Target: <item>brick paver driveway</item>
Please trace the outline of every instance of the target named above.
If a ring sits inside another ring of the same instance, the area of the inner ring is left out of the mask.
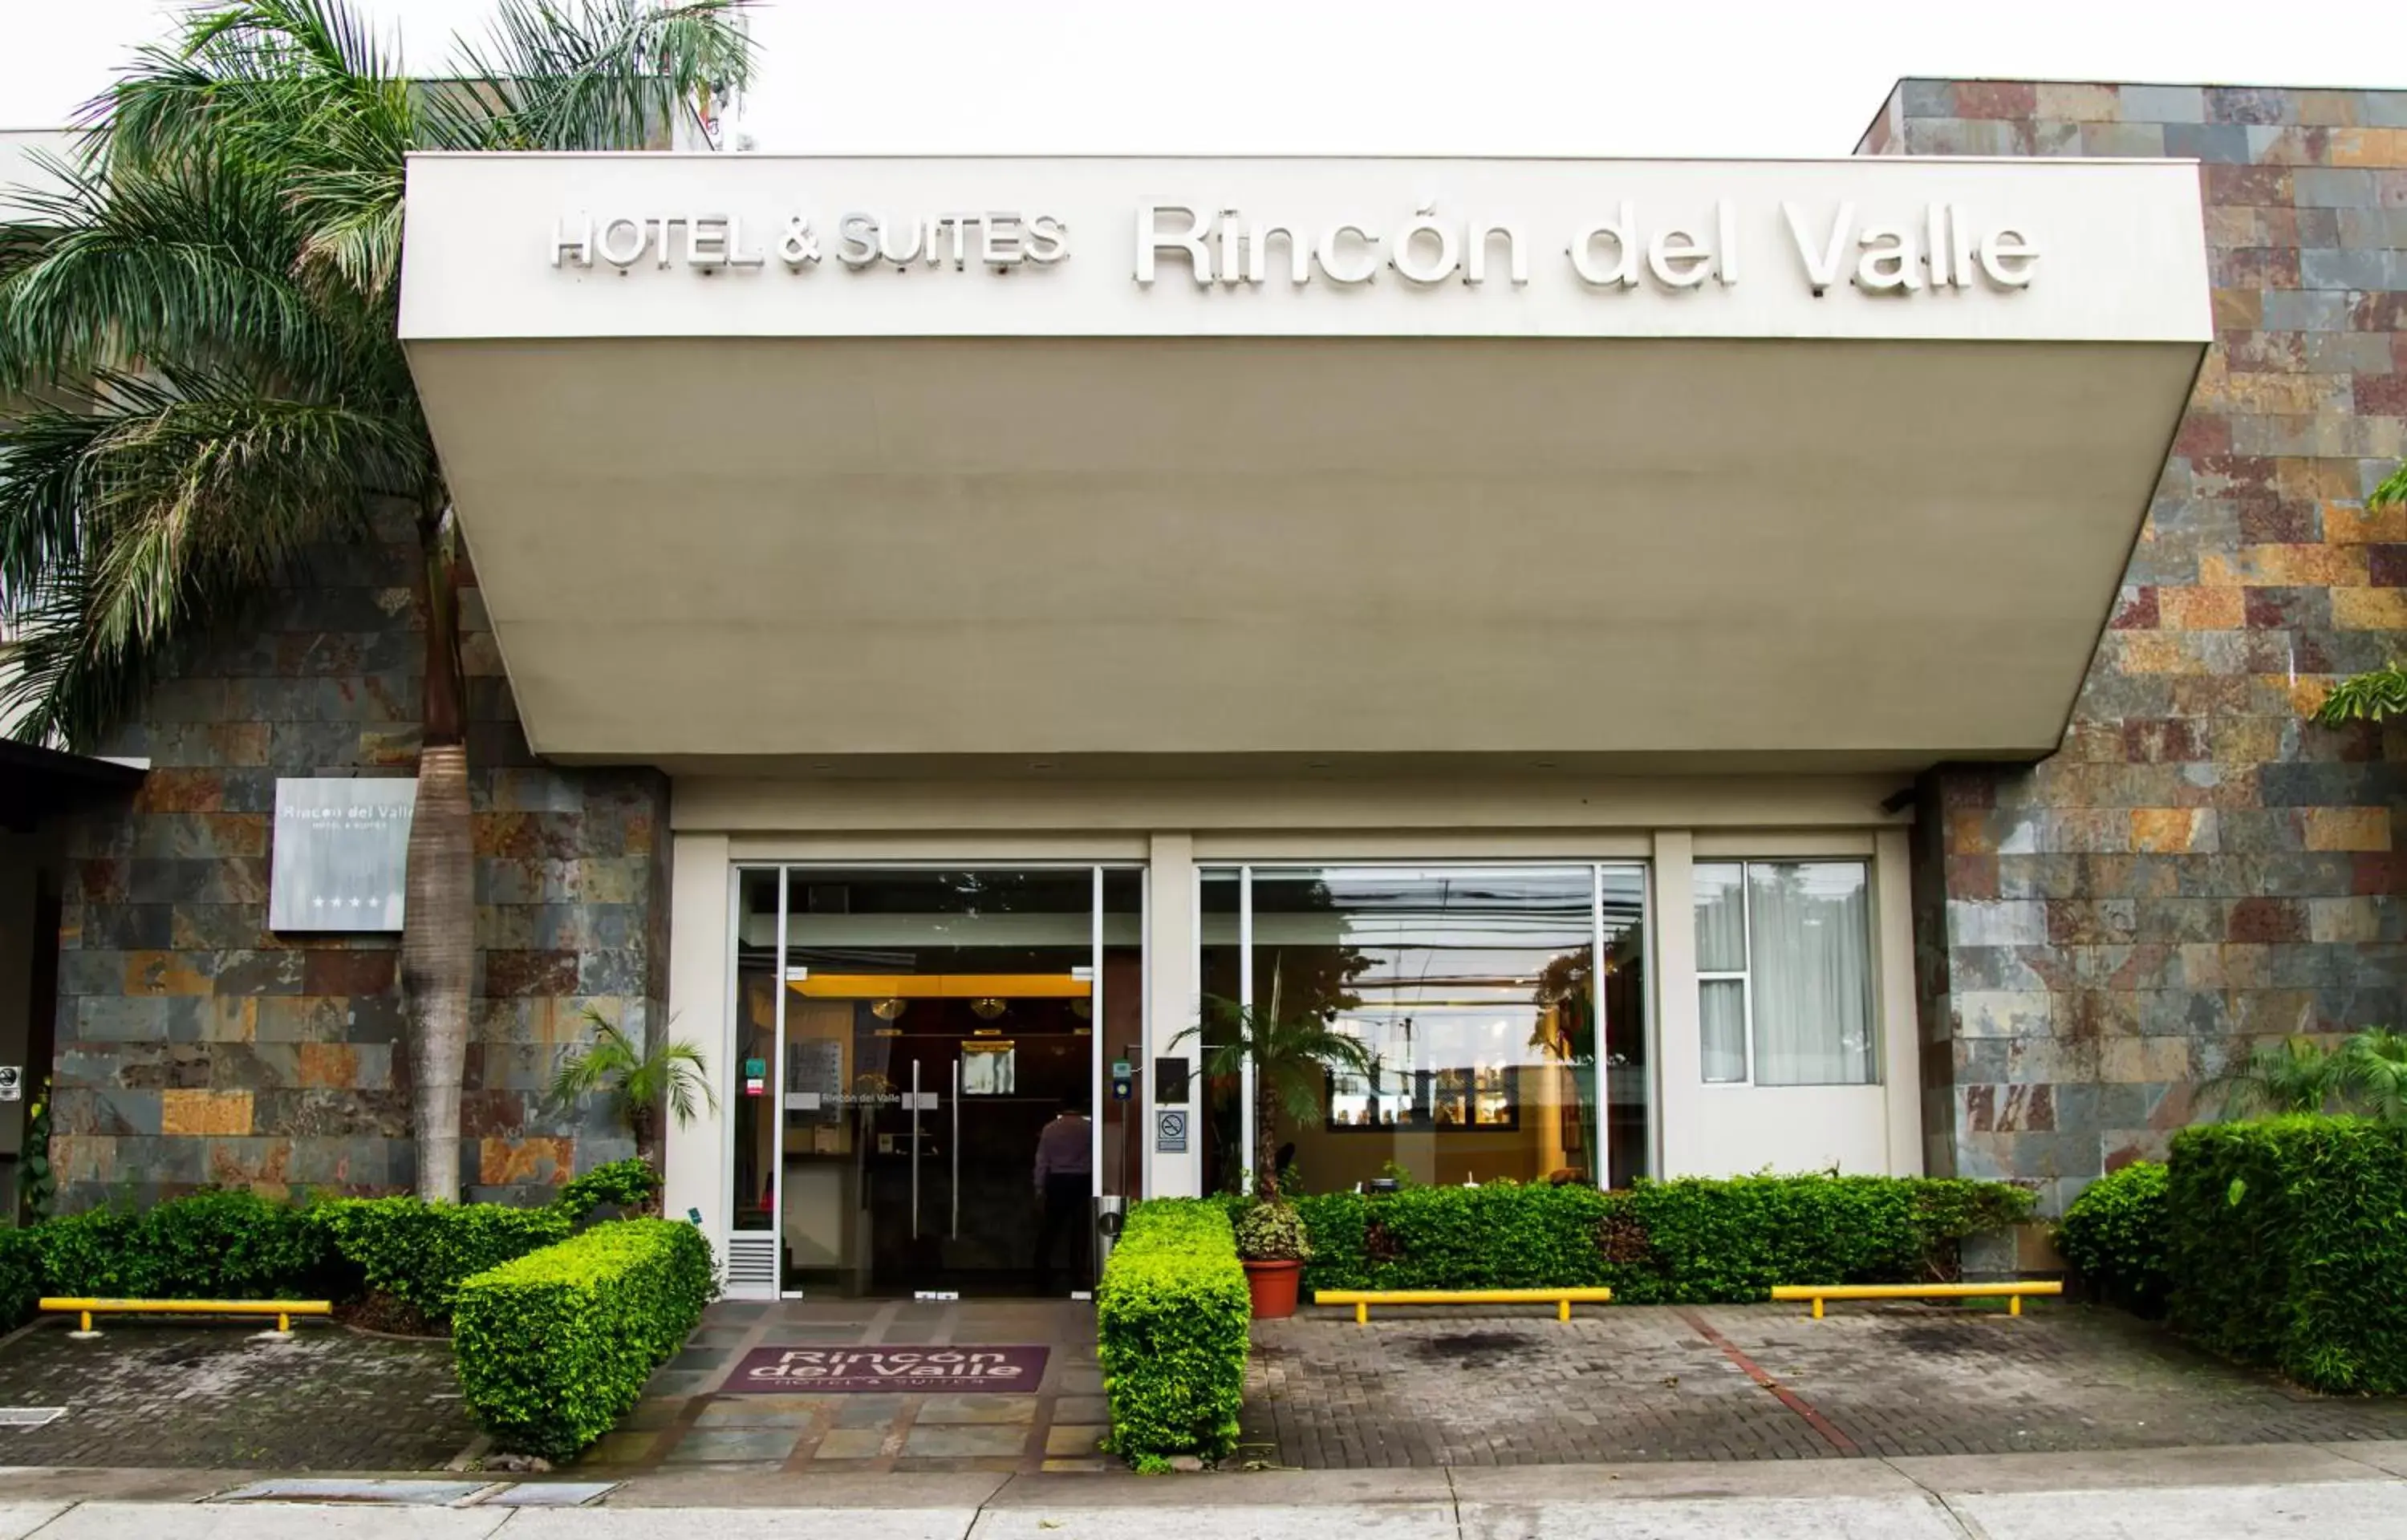
[[[1244,1424],[1249,1458],[1311,1467],[1752,1459],[2101,1449],[2407,1437],[2407,1401],[2317,1397],[2206,1357],[2158,1328],[2114,1312],[2044,1304],[2021,1318],[1949,1307],[1848,1305],[1814,1322],[1801,1307],[1602,1307],[1559,1324],[1549,1310],[1395,1309],[1359,1328],[1345,1312],[1311,1312],[1288,1322],[1257,1322]]]
[[[0,1349],[0,1407],[65,1407],[65,1416],[41,1426],[0,1426],[0,1465],[267,1468],[329,1471],[408,1471],[439,1467],[465,1448],[476,1434],[461,1402],[449,1341],[401,1341],[363,1336],[332,1324],[301,1321],[291,1343],[255,1341],[260,1321],[208,1323],[121,1318],[107,1319],[99,1340],[71,1341],[64,1321],[48,1321],[15,1336]]]

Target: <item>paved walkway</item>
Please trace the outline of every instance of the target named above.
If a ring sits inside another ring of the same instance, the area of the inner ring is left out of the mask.
[[[1028,1300],[928,1304],[895,1301],[728,1303],[713,1306],[688,1349],[658,1375],[631,1417],[576,1464],[578,1474],[598,1476],[681,1467],[823,1474],[1100,1472],[1116,1463],[1099,1452],[1106,1423],[1090,1305]],[[1044,1376],[1027,1393],[911,1394],[723,1393],[721,1388],[745,1355],[760,1348],[905,1348],[1043,1347],[1049,1350]]]
[[[2319,1397],[2208,1357],[2158,1328],[2115,1312],[2042,1303],[2023,1316],[1923,1305],[1837,1306],[1818,1322],[1799,1307],[1603,1307],[1560,1324],[1550,1309],[1398,1309],[1361,1328],[1338,1311],[1257,1324],[1245,1420],[1247,1456],[1303,1468],[1520,1465],[1669,1460],[1798,1460],[1836,1456],[1980,1454],[2407,1438],[2407,1401]]]
[[[401,1341],[360,1335],[331,1323],[297,1321],[293,1341],[274,1343],[257,1340],[258,1321],[195,1322],[105,1317],[98,1340],[72,1341],[64,1318],[40,1321],[0,1346],[0,1407],[64,1407],[65,1415],[41,1426],[0,1426],[0,1465],[174,1466],[312,1470],[410,1470],[440,1467],[468,1446],[476,1433],[462,1405],[449,1341]]]

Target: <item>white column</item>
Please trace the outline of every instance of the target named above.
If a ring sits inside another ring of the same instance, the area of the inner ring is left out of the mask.
[[[1137,1133],[1145,1141],[1146,1197],[1198,1196],[1202,1191],[1204,1095],[1200,1074],[1201,1042],[1194,1035],[1173,1046],[1175,1039],[1198,1020],[1199,996],[1194,850],[1191,833],[1156,833],[1149,840],[1146,914],[1148,989],[1144,1033],[1147,1059],[1144,1068],[1145,1115]],[[1186,1150],[1180,1154],[1159,1151],[1156,1060],[1168,1055],[1188,1061],[1189,1084]]]
[[[1924,1157],[1918,1016],[1916,996],[1909,837],[1905,827],[1884,827],[1876,833],[1873,883],[1874,905],[1874,954],[1880,1010],[1878,1025],[1887,1122],[1887,1171],[1893,1176],[1920,1176],[1925,1169]]]
[[[1673,1178],[1702,1173],[1708,1167],[1707,1153],[1701,1146],[1703,1123],[1700,1012],[1693,911],[1693,836],[1687,830],[1661,830],[1653,835],[1653,913],[1649,916],[1659,1031],[1657,1043],[1662,1175]]]
[[[727,1123],[723,1115],[736,1089],[732,1025],[728,1010],[733,955],[729,926],[732,903],[729,840],[724,835],[676,834],[672,847],[668,1010],[674,1034],[702,1047],[719,1095],[721,1111],[705,1109],[690,1125],[680,1127],[672,1118],[665,1132],[663,1214],[680,1220],[691,1209],[702,1214],[702,1227],[723,1260],[729,1222]]]

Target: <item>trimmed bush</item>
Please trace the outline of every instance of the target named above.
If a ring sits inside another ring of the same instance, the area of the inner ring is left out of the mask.
[[[1297,1199],[1313,1245],[1303,1288],[1423,1289],[1607,1286],[1628,1303],[1713,1303],[1763,1300],[1780,1283],[1911,1281],[1955,1276],[1958,1243],[1967,1236],[2013,1223],[2030,1214],[2032,1194],[2006,1184],[1942,1180],[1814,1175],[1640,1182],[1630,1191],[1603,1193],[1587,1187],[1491,1183],[1477,1187],[1411,1187],[1378,1197],[1342,1193]]]
[[[646,1160],[633,1157],[605,1164],[562,1186],[553,1203],[574,1222],[582,1222],[602,1207],[614,1208],[626,1217],[643,1217],[662,1187],[662,1176]]]
[[[606,1432],[634,1405],[651,1373],[682,1347],[718,1291],[710,1246],[697,1227],[679,1222],[641,1218],[609,1222],[468,1278],[458,1286],[452,1304],[454,1358],[466,1406],[480,1426],[505,1448],[557,1459],[575,1454]]]
[[[48,1220],[27,1231],[38,1249],[49,1292],[64,1295],[172,1299],[320,1297],[339,1289],[343,1274],[328,1237],[306,1211],[242,1190],[207,1191],[164,1201],[142,1212],[113,1206]]]
[[[1249,1340],[1250,1297],[1226,1208],[1207,1200],[1156,1200],[1134,1205],[1103,1273],[1096,1302],[1100,1361],[1111,1423],[1111,1449],[1144,1469],[1177,1453],[1218,1459],[1235,1448]]]
[[[2390,1394],[2407,1392],[2407,1130],[2361,1119],[2307,1115],[2193,1127],[2174,1136],[2166,1200],[2172,1321],[2212,1349],[2244,1362],[2272,1365],[2294,1380],[2319,1391]]]
[[[568,1238],[574,1224],[567,1211],[558,1205],[528,1209],[491,1204],[431,1204],[415,1197],[398,1196],[374,1199],[341,1199],[317,1206],[307,1212],[331,1236],[339,1256],[358,1268],[367,1288],[388,1293],[433,1322],[450,1316],[454,1293],[467,1278]]]
[[[2058,1250],[2095,1297],[2144,1316],[2162,1315],[2170,1290],[2168,1267],[2168,1169],[2160,1163],[2136,1162],[2092,1181],[2067,1208],[2054,1233]]]
[[[39,1242],[32,1228],[0,1228],[0,1331],[13,1330],[34,1317],[43,1290],[44,1272]]]

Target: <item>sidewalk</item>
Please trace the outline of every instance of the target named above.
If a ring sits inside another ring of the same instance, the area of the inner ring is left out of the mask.
[[[508,1507],[486,1491],[470,1506],[209,1503],[206,1499],[250,1478],[240,1472],[0,1469],[0,1540],[649,1540],[674,1527],[720,1540],[1121,1540],[1138,1528],[1191,1540],[1276,1540],[1317,1531],[1409,1540],[1663,1540],[1722,1535],[1755,1540],[2164,1540],[2325,1533],[2364,1540],[2407,1537],[2407,1441],[2096,1452],[1730,1462],[1234,1474],[1162,1477],[984,1474],[857,1476],[684,1472],[633,1477],[594,1508]]]

